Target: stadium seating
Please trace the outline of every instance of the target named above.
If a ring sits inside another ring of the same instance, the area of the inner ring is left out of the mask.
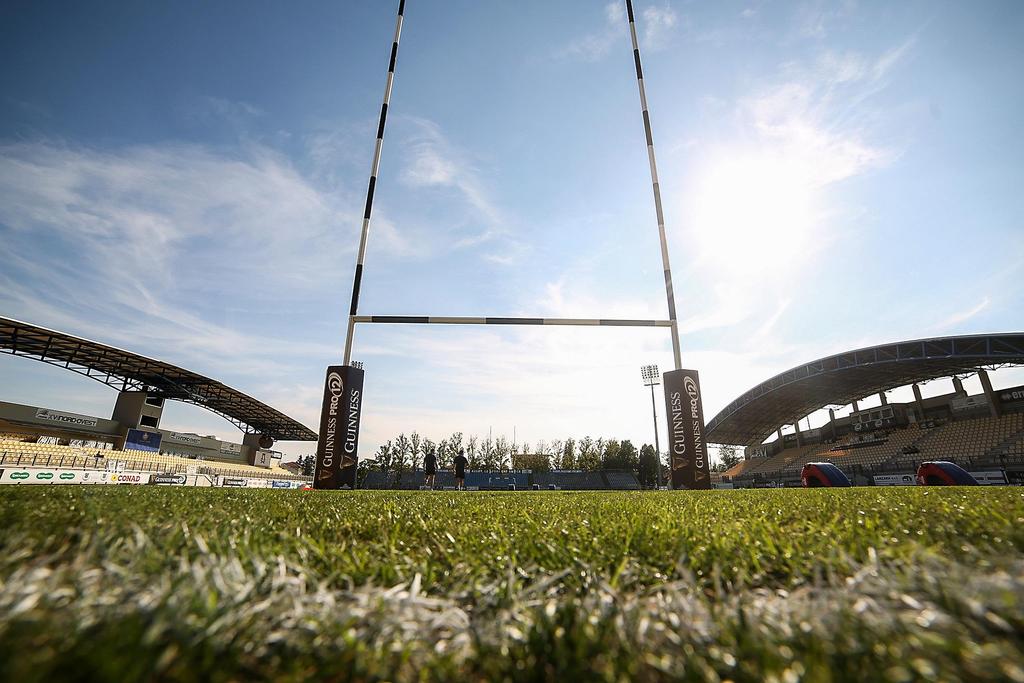
[[[605,476],[608,483],[608,488],[618,490],[640,490],[640,485],[636,477],[632,472],[624,471],[606,471]]]
[[[0,461],[6,464],[21,466],[55,467],[77,469],[106,469],[108,460],[124,461],[126,469],[146,472],[185,473],[190,466],[195,466],[199,474],[301,481],[308,481],[308,477],[299,476],[280,467],[262,468],[240,463],[232,463],[208,460],[197,460],[151,452],[130,450],[119,451],[25,442],[0,438]]]
[[[918,463],[931,460],[946,460],[969,466],[987,463],[998,463],[999,455],[1010,455],[1018,439],[1024,438],[1024,413],[1012,413],[999,417],[986,417],[953,421],[929,430],[921,430],[924,436],[915,444],[919,452],[910,454],[897,453],[888,464],[914,467]]]
[[[812,461],[833,463],[847,473],[856,472],[861,473],[914,470],[920,462],[932,460],[948,460],[969,468],[1024,464],[1024,413],[1010,413],[997,418],[987,416],[950,421],[930,429],[922,429],[916,424],[874,435],[847,435],[832,443],[786,449],[771,457],[749,459],[733,467],[725,474],[741,485],[760,479],[784,479],[796,477],[805,463]]]

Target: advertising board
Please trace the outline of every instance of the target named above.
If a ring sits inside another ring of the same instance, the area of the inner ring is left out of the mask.
[[[182,474],[155,474],[151,476],[151,483],[158,485],[172,485],[181,486],[186,484],[186,475]]]
[[[1008,482],[1005,472],[1001,470],[991,470],[987,471],[974,471],[968,472],[982,485],[1006,485]]]
[[[349,366],[329,366],[327,370],[325,381],[313,487],[321,489],[355,488],[356,467],[358,460],[358,441],[360,428],[364,370]]]
[[[71,426],[96,427],[98,423],[98,419],[94,417],[52,410],[44,408],[41,408],[36,411],[35,418],[37,420]]]
[[[129,429],[127,434],[124,448],[127,450],[136,450],[152,452],[159,452],[162,436],[160,433],[144,431],[136,429]]]
[[[710,489],[711,485],[704,434],[705,427],[702,408],[702,400],[698,373],[694,370],[683,369],[666,372],[663,377],[668,425],[672,488]]]
[[[916,477],[914,473],[899,473],[895,474],[886,474],[874,475],[872,479],[875,486],[912,486],[916,485]]]

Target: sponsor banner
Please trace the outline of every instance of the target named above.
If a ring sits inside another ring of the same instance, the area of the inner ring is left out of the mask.
[[[186,434],[174,432],[167,432],[163,434],[167,439],[169,441],[200,447],[202,444],[202,437],[194,434]]]
[[[220,452],[224,453],[241,454],[241,444],[231,443],[225,442],[221,442],[219,447]]]
[[[897,474],[887,474],[875,475],[872,477],[874,485],[879,486],[912,486],[916,485],[916,476],[912,473],[901,473]]]
[[[186,475],[182,474],[155,474],[151,476],[150,483],[160,485],[185,485],[186,481]]]
[[[734,489],[734,483],[723,483],[719,482],[713,484],[713,488],[717,490],[723,490]]]
[[[57,423],[65,425],[74,426],[95,427],[98,423],[98,418],[82,415],[57,411],[41,408],[36,411],[35,417],[37,420]]]
[[[147,484],[150,480],[150,474],[97,471],[98,470],[74,470],[43,468],[25,468],[21,469],[6,469],[0,472],[0,483],[5,484]]]
[[[134,429],[129,429],[127,434],[124,448],[127,450],[136,450],[154,452],[158,452],[160,448],[162,434],[155,432],[151,432]]]
[[[358,459],[358,441],[361,416],[364,371],[350,366],[331,366],[327,368],[321,416],[314,480],[314,488],[321,489],[355,488],[356,467]]]
[[[70,470],[31,468],[13,470],[9,469],[0,470],[0,483],[17,484],[72,484],[81,483],[81,476],[82,472]]]
[[[999,393],[999,397],[1002,402],[1013,402],[1024,401],[1024,386],[1019,386],[1001,390]]]
[[[974,471],[968,472],[982,485],[1006,485],[1008,482],[1004,471],[1000,470]]]
[[[118,473],[111,473],[108,475],[110,483],[115,484],[126,484],[131,485],[144,484],[148,484],[152,475],[148,473],[140,473],[120,472]]]
[[[675,370],[664,373],[663,378],[665,393],[671,463],[671,480],[673,488],[704,489],[711,488],[704,432],[704,422],[698,372],[694,370]]]
[[[950,406],[953,412],[963,412],[986,407],[988,404],[987,398],[983,395],[971,396],[951,399]]]
[[[228,477],[221,477],[221,486],[230,487],[246,487],[248,482],[247,479],[242,478]]]
[[[287,481],[271,480],[271,487],[277,489],[288,489],[293,488],[292,482]]]

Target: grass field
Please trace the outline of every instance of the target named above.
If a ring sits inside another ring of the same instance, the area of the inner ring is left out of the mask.
[[[0,679],[15,681],[88,680],[661,680],[799,681],[1024,680],[1024,491],[1018,488],[897,488],[634,493],[487,493],[321,492],[133,487],[25,487],[0,488]]]

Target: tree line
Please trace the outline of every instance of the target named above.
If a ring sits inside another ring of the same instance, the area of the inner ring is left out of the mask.
[[[359,459],[360,479],[369,471],[374,470],[392,474],[400,480],[403,474],[421,469],[427,453],[435,452],[439,470],[451,469],[453,460],[460,450],[465,450],[469,469],[494,471],[529,470],[540,472],[555,470],[627,470],[637,474],[642,485],[654,484],[657,474],[657,455],[653,446],[644,443],[638,451],[631,441],[589,437],[537,442],[532,448],[529,443],[513,444],[505,436],[480,438],[475,435],[465,438],[462,432],[455,432],[446,438],[436,442],[413,431],[409,436],[403,433],[381,445],[372,457]],[[741,459],[734,446],[719,448],[720,461],[712,469],[723,472]],[[301,474],[312,477],[315,466],[315,455],[298,457]],[[668,458],[662,461],[663,476],[668,477]]]

